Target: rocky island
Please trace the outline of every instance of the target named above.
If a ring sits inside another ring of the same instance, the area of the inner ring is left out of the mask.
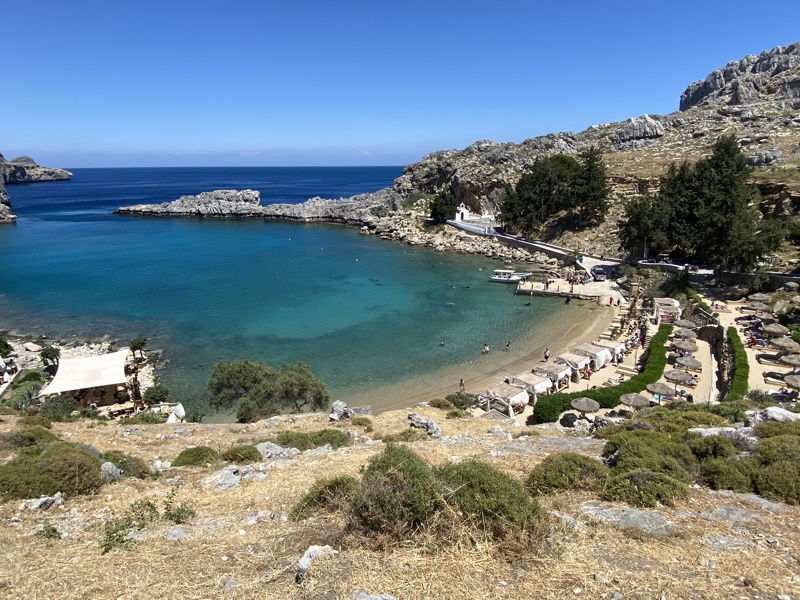
[[[17,216],[12,213],[10,206],[10,199],[4,184],[28,183],[50,181],[70,180],[72,173],[62,169],[38,166],[29,156],[18,157],[9,162],[0,153],[0,202],[0,224],[14,224]]]

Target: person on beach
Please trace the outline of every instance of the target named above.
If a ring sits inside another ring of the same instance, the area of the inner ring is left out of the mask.
[[[609,300],[609,306],[612,306],[613,304],[613,297],[610,297]]]
[[[484,354],[488,354],[490,350],[489,347],[489,345],[485,343],[483,349],[482,353]]]
[[[465,384],[463,378],[460,381],[459,387],[459,391],[462,393],[466,392],[465,391]]]
[[[510,349],[511,342],[509,341],[508,340],[505,346],[505,350],[507,351],[511,350]]]
[[[445,346],[445,340],[442,340],[440,346]]]
[[[550,351],[547,347],[544,353],[544,358],[546,362],[548,360],[550,356]]]

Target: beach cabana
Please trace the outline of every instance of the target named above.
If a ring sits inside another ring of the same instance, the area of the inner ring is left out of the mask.
[[[487,410],[494,408],[500,412],[513,418],[515,413],[522,412],[529,401],[528,393],[525,389],[505,383],[501,383],[487,391]]]
[[[593,370],[596,371],[603,367],[607,362],[611,362],[612,358],[611,350],[608,348],[587,343],[578,346],[574,349],[576,353],[590,358],[594,364]]]
[[[76,392],[92,390],[98,396],[103,395],[103,391],[113,393],[118,391],[117,386],[127,387],[128,381],[125,371],[126,362],[129,351],[127,349],[103,355],[66,359],[60,359],[54,379],[39,393],[39,397],[44,397],[62,394],[69,392]]]
[[[564,353],[555,357],[555,362],[567,365],[573,370],[573,377],[576,383],[579,381],[581,377],[585,376],[587,367],[590,365],[591,359],[588,357],[583,355],[572,353]]]
[[[608,348],[612,354],[612,360],[621,361],[627,349],[626,342],[609,340],[597,340],[592,342],[592,345]]]
[[[539,363],[534,367],[533,372],[538,375],[548,377],[553,383],[557,391],[558,390],[571,387],[571,382],[572,368],[568,365],[557,363],[553,361]]]
[[[681,318],[682,313],[679,302],[677,300],[670,298],[654,298],[654,316],[657,324],[664,323],[671,323]]]
[[[530,396],[533,396],[533,401],[534,405],[538,400],[538,396],[549,393],[553,389],[554,383],[549,377],[537,375],[529,372],[525,372],[514,376],[511,380],[511,385],[526,390]]]

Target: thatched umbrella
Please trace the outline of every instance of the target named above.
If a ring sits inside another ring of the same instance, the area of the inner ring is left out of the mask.
[[[770,302],[772,298],[768,295],[763,293],[755,293],[748,296],[747,298],[749,302]]]
[[[800,367],[800,354],[790,354],[788,355],[784,355],[780,357],[780,361],[785,364],[787,364],[795,368]]]
[[[755,313],[755,317],[759,319],[764,325],[778,322],[777,319],[772,313],[762,311]]]
[[[768,311],[771,307],[761,302],[752,302],[747,304],[745,308],[749,310],[758,311]]]
[[[669,381],[671,381],[677,384],[680,383],[686,383],[692,380],[693,376],[686,371],[678,370],[671,370],[664,373],[664,377]]]
[[[793,375],[786,375],[784,378],[784,382],[790,387],[794,389],[800,389],[800,375],[796,375],[792,374]]]
[[[679,338],[684,339],[693,340],[697,338],[697,334],[693,331],[689,329],[682,328],[678,328],[673,331],[673,336]]]
[[[653,394],[657,394],[661,396],[667,396],[673,394],[673,388],[663,383],[659,382],[654,382],[656,383],[647,384],[646,389]]]
[[[671,343],[674,347],[679,350],[686,352],[695,352],[699,349],[697,345],[689,341],[679,341]]]
[[[624,405],[629,407],[635,410],[650,406],[650,400],[646,397],[638,393],[625,393],[620,398],[620,402]]]
[[[761,328],[763,332],[772,336],[785,336],[789,334],[790,330],[786,327],[777,323],[773,323],[771,324],[765,325]]]
[[[592,399],[587,397],[579,397],[571,400],[571,407],[576,410],[578,410],[583,417],[588,412],[592,413],[597,411],[600,407],[599,403]]]
[[[697,324],[690,320],[686,319],[679,319],[674,322],[674,325],[678,327],[693,330],[698,328]]]
[[[702,368],[702,363],[698,360],[692,357],[678,357],[675,362],[679,365],[684,367],[687,369],[694,369],[698,370]]]
[[[785,336],[783,337],[774,338],[769,340],[769,344],[774,347],[784,352],[795,353],[800,353],[800,345],[792,339]]]

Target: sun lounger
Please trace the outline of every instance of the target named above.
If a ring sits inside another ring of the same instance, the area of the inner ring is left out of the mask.
[[[756,360],[761,364],[766,364],[775,367],[783,368],[791,370],[795,367],[782,362],[777,358],[773,355],[763,354],[756,355]]]
[[[765,383],[775,385],[785,385],[785,382],[781,379],[774,377],[767,373],[763,375]]]

